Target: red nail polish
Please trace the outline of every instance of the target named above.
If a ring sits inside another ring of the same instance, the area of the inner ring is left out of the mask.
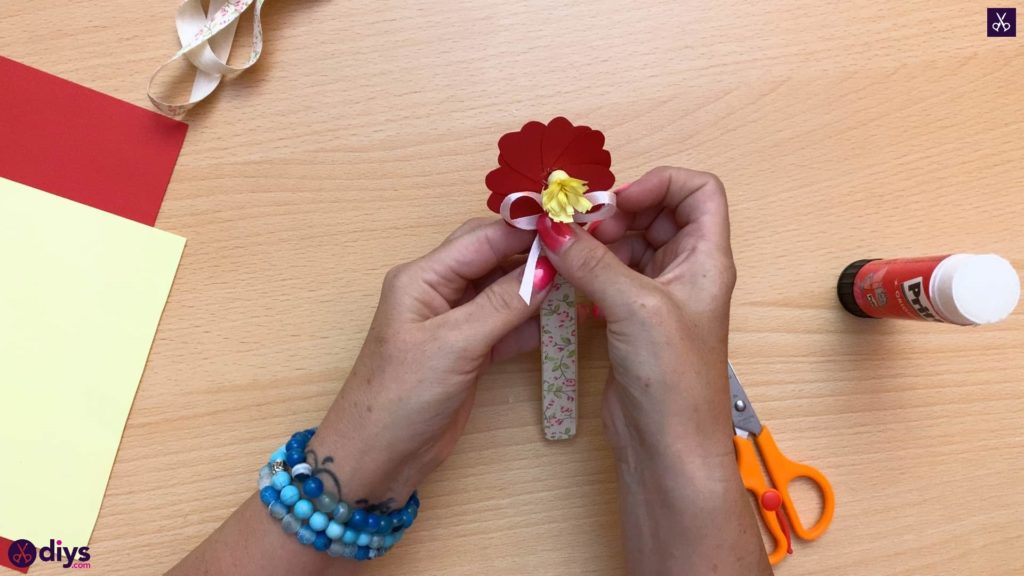
[[[599,319],[603,318],[602,312],[596,303],[591,303],[591,313],[594,319]]]
[[[552,221],[546,214],[541,216],[538,222],[538,233],[543,244],[546,248],[556,253],[560,252],[570,242],[573,237],[574,232],[573,227],[565,223]]]
[[[615,189],[615,193],[619,193],[624,191],[630,187],[633,183],[634,182],[629,182]]]
[[[540,256],[536,262],[533,283],[534,292],[539,293],[546,289],[552,282],[556,274],[556,270],[548,258],[544,256]]]

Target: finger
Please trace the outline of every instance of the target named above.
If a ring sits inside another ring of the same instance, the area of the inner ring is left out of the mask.
[[[492,348],[492,361],[498,362],[538,348],[540,344],[540,331],[539,318],[535,316],[517,326],[510,332],[500,339]]]
[[[641,212],[656,206],[668,208],[673,214],[677,225],[681,228],[692,227],[691,233],[698,234],[727,247],[729,240],[729,229],[728,210],[724,188],[721,182],[714,174],[672,167],[660,167],[652,170],[617,194],[617,206],[627,212]]]
[[[638,269],[646,255],[654,250],[643,235],[637,234],[630,234],[614,243],[607,246],[618,258],[622,262],[634,270]]]
[[[511,256],[527,250],[534,239],[534,233],[509,226],[502,220],[489,220],[481,224],[466,223],[461,231],[457,231],[435,249],[410,265],[418,276],[450,304],[456,303],[465,291],[469,283],[486,275]]]
[[[547,257],[542,257],[537,260],[534,283],[534,290],[529,305],[519,296],[519,288],[524,270],[523,265],[506,274],[481,291],[472,300],[442,315],[436,319],[447,323],[452,333],[460,334],[468,347],[478,348],[482,351],[488,351],[515,328],[537,313],[546,294],[550,288],[556,272]]]
[[[546,216],[539,218],[538,231],[544,245],[546,254],[556,269],[574,286],[584,292],[603,309],[610,320],[628,317],[632,310],[634,293],[651,280],[630,269],[606,246],[576,225],[553,222]]]
[[[447,237],[444,241],[449,241],[464,235],[469,232],[480,227],[488,225],[495,221],[493,218],[478,217],[466,220]]]
[[[654,219],[644,231],[644,237],[650,245],[657,249],[665,245],[673,239],[680,232],[680,227],[677,223],[673,211],[666,208],[661,210],[657,217]]]
[[[665,209],[659,205],[648,208],[637,213],[628,212],[624,210],[617,210],[610,218],[599,222],[597,228],[591,228],[592,234],[607,245],[618,240],[628,232],[646,229],[654,219]]]

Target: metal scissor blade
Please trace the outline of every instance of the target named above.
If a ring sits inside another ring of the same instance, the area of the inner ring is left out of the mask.
[[[733,424],[735,429],[744,431],[755,436],[761,434],[762,426],[750,402],[748,397],[736,375],[731,362],[728,365],[728,373],[731,395],[731,408]]]

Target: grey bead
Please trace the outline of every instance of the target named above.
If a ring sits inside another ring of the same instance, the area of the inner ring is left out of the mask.
[[[272,517],[279,520],[283,519],[287,515],[289,511],[288,507],[279,501],[274,501],[269,507],[269,512]]]
[[[352,514],[352,510],[348,503],[340,500],[334,510],[334,520],[342,524],[346,523],[350,518]]]
[[[302,524],[302,521],[292,514],[288,513],[282,519],[282,529],[289,534],[294,534],[298,531]]]
[[[382,547],[383,543],[383,535],[374,535],[371,539],[369,546],[374,549],[378,549]]]
[[[326,514],[331,515],[338,503],[338,497],[333,493],[325,490],[316,499],[315,503],[318,510]]]
[[[356,554],[357,554],[358,548],[355,544],[346,544],[343,549],[342,555],[346,558],[355,558]]]
[[[334,557],[338,557],[342,556],[346,545],[340,540],[334,540],[327,550],[328,555]]]

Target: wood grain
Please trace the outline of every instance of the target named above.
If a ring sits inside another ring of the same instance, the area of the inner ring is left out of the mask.
[[[826,3],[660,2],[355,2],[274,0],[265,6],[265,56],[253,70],[228,84],[189,117],[190,131],[157,226],[188,237],[188,246],[135,401],[92,543],[94,574],[154,574],[166,570],[219,524],[253,489],[257,467],[284,436],[321,418],[355,359],[386,268],[417,256],[468,217],[485,215],[483,177],[496,161],[496,137],[530,119],[564,115],[604,130],[622,183],[661,163],[716,171],[729,189],[739,283],[734,297],[731,356],[754,402],[784,451],[825,471],[834,485],[838,508],[831,530],[818,542],[801,545],[777,572],[788,575],[1024,574],[1023,317],[981,329],[853,319],[835,304],[834,280],[844,264],[863,257],[992,250],[1024,266],[1023,38],[985,38],[985,5],[975,2]],[[597,415],[607,360],[601,331],[592,327],[582,333],[580,430],[574,442],[542,441],[537,360],[531,356],[496,367],[482,381],[477,406],[455,456],[423,487],[424,517],[396,554],[372,567],[380,575],[608,575],[624,573],[613,469]],[[176,49],[172,2],[0,2],[0,48],[4,55],[144,106],[148,75]]]

